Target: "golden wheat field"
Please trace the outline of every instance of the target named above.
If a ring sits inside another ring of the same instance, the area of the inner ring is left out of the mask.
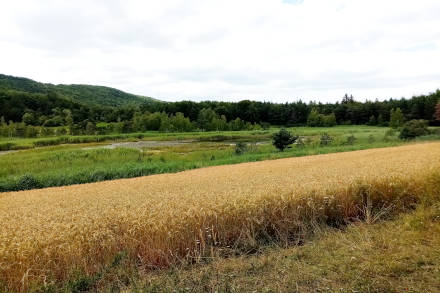
[[[66,280],[72,271],[80,270],[88,274],[94,274],[110,263],[118,252],[124,251],[136,265],[146,269],[164,267],[182,260],[189,260],[231,249],[248,249],[267,239],[275,239],[286,242],[300,240],[312,225],[319,223],[335,224],[372,216],[368,213],[383,207],[398,209],[412,204],[424,193],[439,193],[440,143],[425,143],[387,148],[213,167],[177,173],[70,186],[0,194],[0,284],[14,291],[24,291],[31,285]]]

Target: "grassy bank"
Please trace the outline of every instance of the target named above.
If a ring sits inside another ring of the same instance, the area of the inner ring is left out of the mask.
[[[237,256],[226,259],[217,258],[206,259],[204,264],[194,266],[186,265],[177,266],[168,270],[147,274],[143,273],[134,267],[124,267],[124,260],[96,280],[87,279],[86,285],[96,290],[109,291],[117,289],[126,289],[133,292],[379,292],[440,292],[440,205],[438,201],[429,206],[421,205],[413,212],[389,219],[391,215],[385,215],[388,221],[381,219],[373,224],[359,222],[342,230],[326,227],[319,227],[316,235],[306,241],[304,245],[288,248],[269,246],[260,248],[256,254]],[[73,290],[80,280],[76,279],[66,286],[67,290]]]
[[[1,280],[6,288],[14,290],[58,286],[75,278],[77,287],[97,282],[124,259],[124,270],[134,267],[143,272],[188,263],[203,263],[205,259],[254,253],[264,246],[274,244],[282,245],[303,244],[319,230],[328,227],[341,227],[353,222],[365,221],[372,223],[384,216],[406,211],[425,201],[436,202],[440,193],[439,142],[390,148],[235,165],[209,168],[180,173],[40,190],[0,194],[0,257],[4,266],[0,267]]]
[[[271,132],[227,132],[205,133],[172,134],[156,136],[150,136],[151,140],[158,141],[168,140],[179,141],[191,140],[193,142],[174,146],[162,146],[137,149],[131,148],[99,149],[103,144],[86,144],[50,146],[7,154],[0,155],[0,192],[84,183],[123,178],[128,178],[156,174],[175,172],[203,167],[299,156],[330,153],[399,145],[404,143],[396,138],[396,133],[386,136],[387,129],[376,127],[361,127],[343,126],[330,128],[296,128],[291,131],[308,139],[302,147],[294,146],[284,152],[277,151],[270,143]],[[235,154],[234,145],[238,141],[245,141],[248,145],[246,151],[240,155]],[[328,132],[334,140],[328,146],[320,146],[320,134]],[[348,145],[347,138],[352,135],[357,139]],[[263,141],[267,144],[258,145],[254,143]],[[24,143],[35,141],[25,139]]]

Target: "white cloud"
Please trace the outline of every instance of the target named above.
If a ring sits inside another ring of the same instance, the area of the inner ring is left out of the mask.
[[[143,1],[128,0],[66,1],[45,0],[39,1],[15,0],[3,3],[0,15],[0,72],[55,83],[82,83],[112,86],[130,92],[170,100],[193,99],[239,100],[243,98],[284,102],[298,99],[309,100],[336,101],[347,92],[361,99],[398,97],[431,92],[440,86],[440,2],[436,0],[409,1],[405,0],[370,1],[354,0],[306,0],[302,1],[264,0],[234,0],[213,1],[191,0]]]

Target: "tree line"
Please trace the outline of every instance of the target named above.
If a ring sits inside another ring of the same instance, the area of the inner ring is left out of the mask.
[[[330,103],[302,102],[282,103],[262,102],[245,100],[238,102],[222,102],[212,101],[196,102],[190,101],[145,103],[140,105],[115,107],[94,105],[86,105],[53,92],[45,93],[32,93],[10,90],[0,90],[0,135],[19,136],[28,136],[46,134],[99,134],[148,131],[152,130],[168,132],[175,131],[208,131],[265,129],[270,125],[293,126],[323,126],[328,127],[340,124],[391,126],[395,123],[402,124],[405,120],[422,119],[433,125],[439,125],[440,102],[440,89],[428,95],[415,96],[410,99],[391,99],[383,101],[357,101],[351,96],[345,95],[340,102]]]
[[[156,111],[172,114],[179,112],[192,120],[196,119],[200,110],[206,108],[212,109],[220,115],[224,115],[228,121],[237,118],[254,123],[260,123],[264,122],[273,125],[296,126],[303,126],[308,124],[309,116],[314,108],[319,117],[315,120],[311,121],[314,126],[323,126],[323,124],[344,124],[362,125],[366,124],[373,125],[386,125],[390,118],[390,114],[392,109],[400,108],[406,120],[419,119],[423,119],[429,121],[431,125],[437,123],[434,117],[435,107],[440,98],[440,90],[428,95],[415,96],[409,99],[391,99],[383,101],[368,101],[363,102],[355,101],[354,96],[345,95],[340,102],[332,103],[318,103],[314,102],[306,103],[300,100],[295,102],[279,104],[281,103],[264,102],[244,100],[239,102],[223,102],[209,101],[199,102],[185,101],[170,103],[166,103],[146,104],[141,106],[141,110],[153,112]]]

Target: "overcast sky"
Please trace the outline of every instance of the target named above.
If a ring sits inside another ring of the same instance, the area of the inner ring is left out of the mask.
[[[169,101],[188,99],[195,100],[222,100],[235,101],[246,99],[282,102],[297,100],[331,102],[338,100],[347,92],[359,100],[410,97],[416,94],[428,93],[440,88],[440,0],[258,0],[173,0],[151,1],[106,0],[84,1],[41,0],[37,1],[7,0],[1,2],[0,19],[0,73],[31,78],[41,82],[94,84],[110,86],[135,94],[150,96]]]

